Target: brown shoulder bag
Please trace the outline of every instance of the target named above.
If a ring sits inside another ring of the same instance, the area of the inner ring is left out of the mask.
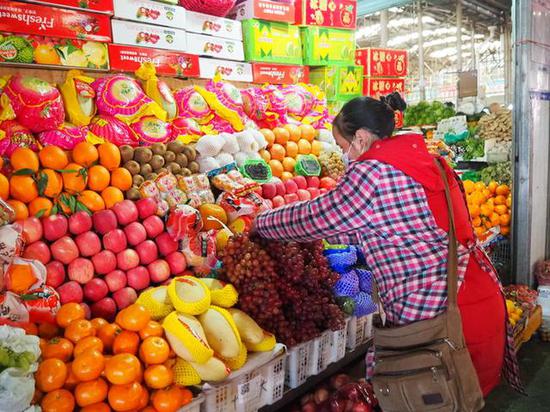
[[[442,165],[436,161],[445,185],[445,192],[449,217],[449,236],[447,273],[447,287],[448,297],[447,310],[442,314],[434,318],[415,322],[408,325],[387,328],[381,327],[374,327],[375,363],[372,382],[381,407],[384,412],[418,412],[422,411],[453,412],[476,412],[483,408],[484,402],[477,375],[464,340],[461,317],[457,304],[458,279],[457,274],[457,243],[453,209],[448,181]]]

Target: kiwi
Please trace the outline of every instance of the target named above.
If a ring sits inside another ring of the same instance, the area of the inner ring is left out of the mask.
[[[166,145],[163,143],[154,143],[154,144],[150,146],[151,150],[152,151],[154,155],[164,155],[166,151]]]
[[[152,167],[152,169],[156,171],[164,166],[165,162],[165,160],[161,155],[155,154],[152,158],[150,164]]]
[[[167,165],[167,169],[170,173],[174,174],[178,174],[181,172],[182,168],[179,164],[175,162],[172,162]]]
[[[188,159],[185,154],[181,153],[180,153],[176,155],[176,162],[182,167],[186,167],[188,164]]]
[[[153,171],[152,165],[150,164],[143,164],[141,165],[140,174],[144,176],[145,176]]]
[[[126,198],[130,200],[139,200],[141,197],[141,195],[137,187],[133,187],[126,191]]]
[[[198,163],[194,161],[191,161],[188,166],[188,168],[193,174],[198,173],[199,173],[200,169],[200,167]]]
[[[150,162],[153,155],[153,153],[151,149],[146,147],[139,147],[134,150],[134,160],[138,161],[139,163],[144,164]]]
[[[184,147],[183,152],[189,161],[194,161],[196,158],[196,153],[195,149],[189,146],[185,146],[187,147]]]
[[[166,152],[163,156],[166,162],[166,163],[170,163],[175,161],[176,157],[176,155],[174,152],[170,151],[166,151]]]
[[[182,141],[178,140],[175,140],[167,144],[167,150],[170,151],[174,152],[176,154],[181,153],[183,150],[185,146],[185,145]]]
[[[143,176],[139,174],[137,174],[133,176],[133,185],[138,186],[140,186],[145,180]]]
[[[134,150],[131,146],[127,145],[124,145],[120,147],[121,160],[124,163],[133,159],[134,157]]]
[[[156,171],[159,174],[168,172],[168,169],[164,167],[161,168]]]
[[[181,173],[181,175],[185,176],[189,176],[193,174],[192,173],[188,168],[182,168]]]
[[[124,169],[125,168],[133,175],[138,175],[136,174],[140,173],[140,166],[138,162],[134,160],[129,160],[131,161],[127,161],[124,165]]]
[[[150,181],[155,180],[157,178],[158,174],[153,172],[154,173],[150,173],[145,176],[145,180]]]

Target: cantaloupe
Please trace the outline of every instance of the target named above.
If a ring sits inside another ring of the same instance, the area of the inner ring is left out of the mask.
[[[227,310],[216,306],[211,306],[208,310],[197,317],[203,328],[209,344],[215,352],[225,358],[234,358],[238,356],[241,348],[241,339],[237,328],[231,316]]]
[[[247,360],[247,356],[248,352],[245,345],[241,343],[241,348],[239,354],[236,358],[232,358],[228,359],[221,357],[222,361],[224,362],[227,367],[233,371],[237,370],[243,367],[245,364]]]
[[[192,276],[175,277],[168,286],[168,295],[174,307],[177,311],[191,315],[197,315],[202,313],[207,310],[211,302],[210,289],[200,280]]]
[[[211,303],[214,305],[226,308],[230,308],[236,304],[238,300],[238,293],[232,284],[230,284],[211,278],[205,278],[200,280],[207,285],[210,290],[211,296]]]
[[[213,350],[209,345],[204,331],[199,321],[193,316],[181,313],[173,312],[163,320],[163,327],[167,338],[173,350],[179,357],[191,362],[204,363],[208,361],[213,355]]]
[[[274,335],[268,332],[263,331],[264,337],[260,343],[256,344],[245,344],[248,350],[252,352],[265,352],[273,350],[276,344],[276,340]]]
[[[167,293],[168,287],[166,286],[158,286],[160,287],[151,288],[146,290],[140,294],[136,302],[136,303],[140,304],[146,308],[150,314],[153,320],[159,320],[171,313],[174,309]]]
[[[236,309],[228,309],[235,323],[240,335],[243,342],[250,344],[259,344],[264,337],[263,331],[261,327],[249,316],[244,312],[240,310]]]
[[[223,361],[215,357],[211,357],[206,363],[201,364],[190,362],[190,366],[194,369],[203,381],[207,381],[216,382],[224,380],[232,371],[225,365]]]

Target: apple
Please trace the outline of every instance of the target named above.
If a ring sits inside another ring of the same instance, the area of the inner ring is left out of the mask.
[[[65,266],[60,262],[56,261],[50,261],[46,266],[47,274],[46,281],[46,285],[56,288],[64,283],[66,274],[65,270]]]
[[[59,214],[48,216],[42,219],[43,233],[44,238],[49,241],[54,241],[58,239],[67,234],[68,228],[68,221],[66,217]]]
[[[83,309],[85,314],[85,318],[86,320],[90,320],[91,318],[91,310],[88,304],[84,302],[80,303],[80,305]]]
[[[276,190],[276,195],[280,196],[284,196],[286,193],[286,188],[284,183],[282,182],[277,182],[276,184],[275,182]]]
[[[107,250],[103,250],[98,253],[92,257],[92,262],[94,266],[96,273],[101,274],[106,274],[116,269],[117,263],[116,255],[111,251]]]
[[[132,222],[124,228],[124,233],[126,237],[128,244],[134,246],[139,244],[146,240],[147,234],[145,227],[141,223],[137,222]],[[144,200],[146,199],[141,199]]]
[[[137,293],[133,288],[129,287],[125,287],[115,292],[114,292],[112,296],[116,303],[117,307],[119,311],[132,304],[137,300]]]
[[[285,205],[285,201],[283,197],[284,196],[276,195],[272,200],[273,208],[276,208]]]
[[[157,246],[154,241],[150,240],[146,240],[138,245],[137,245],[135,249],[139,256],[140,260],[140,264],[146,265],[152,262],[158,258],[158,251]]]
[[[312,199],[311,198],[311,194],[308,190],[302,189],[298,189],[297,194],[298,197],[300,201],[304,201]]]
[[[70,281],[63,284],[56,289],[60,297],[60,301],[61,305],[72,302],[77,303],[81,303],[83,300],[83,292],[82,288],[78,282],[74,281]]]
[[[169,266],[171,274],[176,275],[186,270],[187,264],[186,259],[183,253],[176,251],[166,256],[165,259]]]
[[[296,193],[292,193],[284,196],[285,203],[288,204],[293,203],[299,201],[298,195]]]
[[[118,253],[127,248],[127,241],[125,233],[120,229],[115,229],[106,233],[103,237],[103,245],[105,249],[110,250],[114,253]]]
[[[89,282],[85,284],[83,288],[84,296],[88,301],[96,302],[106,297],[109,292],[109,288],[104,280],[100,278],[92,278]]]
[[[69,232],[75,235],[77,235],[85,232],[91,230],[92,226],[92,218],[88,212],[82,211],[78,211],[69,217],[68,225],[69,227]]]
[[[118,225],[117,218],[113,210],[101,210],[93,214],[93,221],[94,229],[102,235],[112,230],[116,229]]]
[[[34,242],[24,248],[23,258],[30,259],[34,259],[39,261],[45,265],[51,260],[51,256],[50,249],[46,243],[41,240]]]
[[[320,195],[320,190],[318,188],[314,187],[310,187],[306,190],[310,193],[311,197],[312,200]]]
[[[319,188],[320,182],[320,181],[319,177],[315,176],[308,176],[307,178],[306,176],[307,186],[307,187],[314,188]]]
[[[116,306],[115,300],[109,297],[104,297],[104,298],[96,302],[91,305],[91,312],[94,318],[102,318],[110,322],[114,321],[117,309],[117,304]]]
[[[78,235],[75,239],[78,248],[81,256],[87,257],[94,256],[102,250],[101,246],[101,242],[97,234],[91,231],[87,231]]]
[[[70,263],[79,256],[79,252],[78,248],[76,244],[71,237],[67,236],[63,236],[52,244],[50,248],[54,259],[66,264]]]
[[[105,275],[104,279],[108,287],[110,292],[115,292],[120,289],[121,289],[127,285],[127,276],[123,271],[119,270],[115,270]]]
[[[262,197],[265,199],[272,199],[277,193],[277,188],[275,183],[264,183],[262,186]]]
[[[147,268],[143,266],[138,266],[134,268],[129,270],[126,272],[128,286],[129,286],[138,291],[142,290],[146,288],[150,285],[150,277],[149,272]]]
[[[323,188],[329,190],[333,189],[336,185],[337,184],[335,180],[329,177],[324,177],[320,179],[320,184],[319,186],[322,190]]]
[[[160,234],[164,231],[164,224],[161,218],[155,215],[150,216],[143,221],[143,225],[146,231],[149,238],[154,238]]]
[[[126,271],[130,269],[134,268],[138,266],[140,261],[138,253],[132,249],[125,249],[117,254],[116,257],[117,265],[118,269],[124,270]]]
[[[289,179],[284,182],[284,183],[286,190],[286,194],[293,194],[297,192],[298,188],[298,187],[296,183],[293,179]]]
[[[292,180],[295,182],[299,190],[300,189],[305,189],[308,187],[306,178],[303,176],[295,176]]]
[[[138,219],[138,210],[136,204],[132,200],[126,199],[114,205],[112,209],[116,215],[118,222],[123,226],[135,221]]]
[[[159,234],[155,239],[155,243],[157,244],[159,252],[162,256],[166,256],[173,252],[177,251],[178,247],[178,242],[173,239],[167,232]]]
[[[68,278],[81,284],[85,284],[89,282],[93,279],[94,275],[94,266],[91,260],[84,258],[80,257],[73,260],[68,266]]]
[[[16,226],[18,226],[21,228],[23,239],[27,244],[35,242],[41,239],[43,235],[43,228],[40,220],[33,216],[16,222]]]
[[[143,198],[137,201],[136,206],[138,210],[139,217],[141,221],[155,214],[158,206],[156,199],[149,197],[151,198]]]
[[[147,268],[148,269],[150,278],[153,283],[158,283],[163,282],[169,278],[171,273],[170,266],[164,259],[158,259],[148,265]]]

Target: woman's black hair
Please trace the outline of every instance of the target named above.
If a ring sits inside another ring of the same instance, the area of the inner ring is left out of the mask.
[[[406,103],[399,93],[395,92],[385,96],[381,96],[379,100],[366,96],[354,98],[345,104],[338,115],[333,119],[333,125],[346,140],[352,141],[357,131],[361,129],[365,129],[374,134],[380,138],[390,137],[394,131],[395,125],[394,110],[404,111],[406,107]]]

